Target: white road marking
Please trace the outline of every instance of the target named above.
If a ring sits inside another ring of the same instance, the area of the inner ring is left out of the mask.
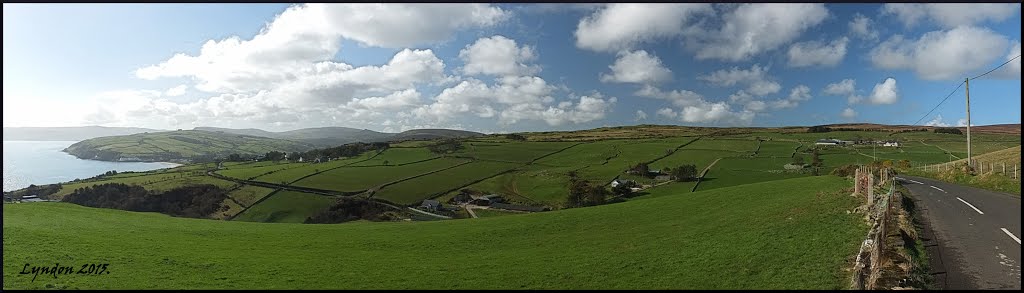
[[[918,184],[922,184],[923,185],[924,183],[909,179],[905,178],[903,178],[899,177],[899,179],[905,180],[910,182]]]
[[[1005,228],[1001,228],[1002,231],[1012,238],[1019,244],[1021,244],[1021,240],[1013,234],[1010,232]]]
[[[983,212],[971,204],[964,200],[958,197],[957,198],[957,199],[964,203],[976,211],[980,214],[984,214]]]
[[[931,188],[941,191],[945,193],[946,192],[942,189],[931,185],[929,185]]]

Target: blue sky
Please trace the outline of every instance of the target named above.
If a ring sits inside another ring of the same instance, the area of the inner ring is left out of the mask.
[[[1020,54],[1020,4],[517,4],[295,4],[3,4],[4,126],[133,126],[169,129],[209,126],[285,130],[309,127],[342,126],[390,132],[418,128],[453,128],[487,132],[566,130],[642,123],[705,126],[776,126],[858,122],[913,124],[968,76],[976,76]],[[1020,57],[997,71],[971,82],[972,124],[1020,123]],[[957,125],[965,117],[963,88],[920,124]]]

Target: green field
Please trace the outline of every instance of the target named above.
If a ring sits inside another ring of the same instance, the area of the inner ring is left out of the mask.
[[[255,166],[248,168],[238,168],[238,167],[229,169],[214,171],[218,174],[227,177],[229,177],[244,180],[249,180],[268,173],[276,172],[292,168],[296,168],[308,165],[304,163],[277,163],[267,162],[269,163],[259,167]]]
[[[450,190],[471,184],[472,182],[490,177],[521,165],[517,164],[489,161],[477,161],[427,175],[414,178],[389,185],[374,193],[373,197],[404,205],[415,204],[434,196],[443,194]]]
[[[389,148],[377,156],[372,159],[353,164],[351,166],[367,166],[390,165],[395,165],[406,164],[438,157],[439,156],[431,152],[427,148]]]
[[[301,223],[308,217],[328,207],[337,200],[332,197],[320,195],[290,191],[281,191],[270,195],[270,197],[251,207],[243,213],[238,215],[234,220],[238,221],[255,222],[292,223]]]
[[[292,183],[297,186],[346,192],[350,192],[366,190],[387,183],[450,167],[467,162],[467,159],[445,158],[431,160],[412,164],[397,166],[351,167],[344,167],[321,173]]]
[[[466,156],[478,159],[487,160],[492,160],[521,163],[526,163],[574,145],[578,143],[566,142],[535,142],[531,143],[527,142],[493,143],[470,142],[464,144],[465,148],[456,153],[457,155]]]
[[[390,288],[413,289],[845,289],[849,284],[848,262],[856,253],[866,228],[859,214],[845,213],[860,204],[841,190],[852,184],[836,176],[820,176],[723,188],[677,196],[666,196],[615,204],[542,213],[453,221],[370,223],[365,222],[334,225],[269,224],[176,218],[158,214],[89,208],[63,203],[3,204],[4,289],[379,289]],[[17,274],[25,264],[51,267],[55,262],[64,265],[107,263],[110,274],[95,276],[40,276],[33,282],[31,277]]]
[[[250,206],[254,203],[267,195],[273,191],[273,189],[262,187],[247,185],[245,185],[229,193],[228,196],[235,199],[241,204],[245,206]]]
[[[498,210],[494,209],[474,209],[473,211],[476,216],[480,218],[494,217],[510,215],[514,215],[525,214],[521,212],[515,212]]]
[[[810,174],[804,173],[800,173],[784,170],[783,166],[792,160],[788,158],[724,158],[714,166],[700,183],[698,187],[699,191],[707,190],[724,187],[776,180],[807,176]]]
[[[565,202],[568,190],[569,180],[568,172],[574,169],[569,167],[548,167],[537,165],[524,167],[519,170],[499,175],[472,185],[467,188],[488,193],[495,193],[501,195],[511,202],[528,205],[541,204],[553,207],[561,207]]]

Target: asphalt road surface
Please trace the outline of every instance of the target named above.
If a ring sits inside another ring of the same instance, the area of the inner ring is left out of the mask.
[[[926,224],[925,230],[922,234],[937,286],[943,289],[1021,289],[1021,199],[1017,196],[923,178],[900,175],[897,180],[911,191]]]

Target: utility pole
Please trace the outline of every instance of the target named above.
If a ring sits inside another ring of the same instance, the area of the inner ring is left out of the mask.
[[[969,78],[965,79],[966,86],[965,90],[966,96],[966,110],[967,134],[967,158],[969,167],[974,165],[971,158],[971,134],[970,127],[971,123],[970,112],[969,86]]]

